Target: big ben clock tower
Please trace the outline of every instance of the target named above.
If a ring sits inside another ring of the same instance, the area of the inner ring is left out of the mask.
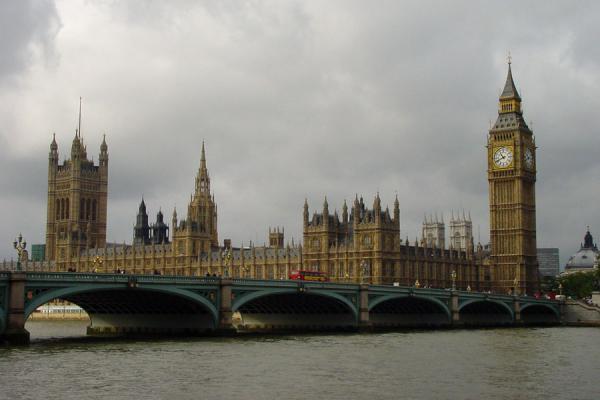
[[[488,175],[489,187],[491,252],[490,261],[492,284],[494,290],[501,293],[513,292],[530,294],[538,288],[538,271],[536,237],[535,188],[536,174],[535,140],[523,117],[521,106],[521,100],[514,83],[511,70],[511,63],[509,58],[507,79],[499,101],[498,118],[489,132],[487,147],[488,153]]]

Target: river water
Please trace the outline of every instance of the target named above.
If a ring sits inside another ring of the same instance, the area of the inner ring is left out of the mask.
[[[91,340],[84,337],[86,322],[36,322],[26,324],[32,335],[32,345],[25,347],[0,347],[0,399],[329,399],[600,399],[600,328],[540,328],[410,331],[396,333],[266,336],[164,340]]]

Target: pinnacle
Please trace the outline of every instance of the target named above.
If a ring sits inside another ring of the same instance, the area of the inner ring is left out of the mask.
[[[500,95],[500,99],[504,99],[513,98],[520,100],[521,100],[513,80],[511,68],[511,64],[509,62],[507,77],[505,85],[502,94]]]

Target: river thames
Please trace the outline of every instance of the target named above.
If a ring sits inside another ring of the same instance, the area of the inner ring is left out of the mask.
[[[25,347],[0,347],[0,398],[9,399],[339,399],[600,399],[600,328],[537,328],[413,331],[373,334],[326,334],[161,340],[93,340],[83,337],[86,322],[36,322],[26,324],[32,335],[32,345]]]

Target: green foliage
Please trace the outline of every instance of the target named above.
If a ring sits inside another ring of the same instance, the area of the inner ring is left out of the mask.
[[[595,271],[583,272],[577,272],[558,278],[558,282],[563,285],[563,294],[570,296],[573,298],[582,298],[590,296],[594,290],[600,290],[600,270],[593,270]]]

